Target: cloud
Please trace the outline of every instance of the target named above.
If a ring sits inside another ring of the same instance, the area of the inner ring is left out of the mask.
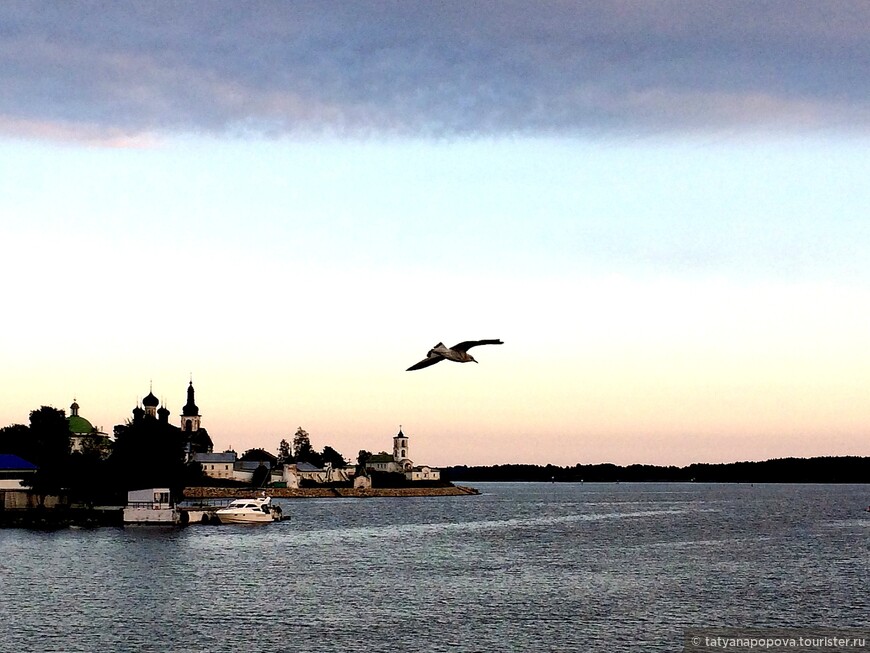
[[[0,134],[27,140],[47,140],[56,142],[116,149],[143,149],[155,147],[159,144],[159,139],[152,134],[139,131],[128,133],[124,130],[116,127],[78,122],[42,121],[11,118],[0,116]]]
[[[179,3],[157,0],[127,3],[50,3],[8,2],[0,5],[0,129],[29,136],[27,125],[51,125],[68,135],[81,128],[83,140],[94,141],[93,128],[136,138],[153,133],[369,134],[434,136],[669,131],[689,129],[838,129],[866,131],[870,121],[870,5],[862,0],[817,3],[786,0],[721,3],[690,0],[531,3],[448,0],[444,2],[237,2]]]

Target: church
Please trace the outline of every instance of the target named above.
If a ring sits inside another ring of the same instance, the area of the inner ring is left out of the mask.
[[[70,407],[70,415],[67,419],[70,435],[71,452],[81,452],[88,449],[108,451],[110,444],[108,434],[103,432],[101,428],[94,427],[91,422],[79,414],[80,407],[75,397]]]
[[[408,438],[403,432],[400,425],[398,433],[393,438],[393,455],[383,452],[371,456],[365,463],[366,469],[376,472],[404,474],[408,481],[431,481],[440,480],[440,470],[426,466],[415,466],[409,456],[409,443]]]
[[[202,417],[195,402],[195,390],[191,380],[187,389],[187,402],[182,409],[179,428],[169,425],[170,410],[157,399],[152,390],[142,399],[141,406],[137,405],[132,412],[134,426],[153,420],[179,430],[183,433],[185,440],[185,450],[189,460],[195,453],[211,453],[213,448],[213,443],[206,429],[202,427],[201,422]]]

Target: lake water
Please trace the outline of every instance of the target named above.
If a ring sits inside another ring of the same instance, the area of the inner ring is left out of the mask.
[[[686,627],[747,626],[867,628],[870,611],[870,512],[870,486],[799,485],[611,484],[477,484],[482,495],[461,497],[293,500],[281,502],[292,520],[260,526],[135,527],[53,531],[0,530],[0,649],[4,652],[110,652],[457,651],[680,651]]]

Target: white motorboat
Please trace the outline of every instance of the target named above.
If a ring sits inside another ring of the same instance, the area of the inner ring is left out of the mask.
[[[271,497],[264,497],[233,500],[229,505],[216,511],[216,515],[221,523],[266,523],[274,521],[280,521],[283,517],[281,507],[271,503]]]

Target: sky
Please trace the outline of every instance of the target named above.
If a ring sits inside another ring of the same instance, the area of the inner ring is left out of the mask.
[[[5,2],[0,5],[0,261],[2,307],[0,426],[28,422],[29,412],[45,404],[67,410],[75,398],[81,415],[110,433],[152,389],[178,422],[189,382],[216,450],[275,449],[302,426],[317,449],[329,444],[352,460],[360,449],[389,451],[400,427],[416,464],[683,464],[833,455],[870,455],[870,214],[870,3],[781,1],[407,2]],[[447,362],[406,373],[435,344],[490,338],[505,342],[471,350],[479,365]]]

